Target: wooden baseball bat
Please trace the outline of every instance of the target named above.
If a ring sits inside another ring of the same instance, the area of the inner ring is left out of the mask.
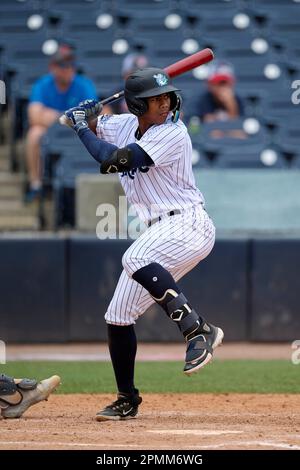
[[[164,69],[168,74],[171,78],[176,77],[184,73],[213,60],[214,56],[213,52],[210,48],[206,48],[202,50],[195,53],[168,66]],[[124,96],[124,91],[121,91],[105,99],[100,101],[103,106],[119,99]],[[59,121],[62,125],[66,125],[67,117],[63,115],[59,117]]]

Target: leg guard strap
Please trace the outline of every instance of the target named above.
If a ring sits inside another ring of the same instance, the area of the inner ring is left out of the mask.
[[[171,300],[167,304],[167,310],[171,319],[177,323],[180,329],[184,336],[190,335],[193,332],[198,329],[200,323],[198,314],[194,310],[190,310],[187,305],[187,300],[181,292],[179,295]]]
[[[185,304],[187,304],[187,300],[183,293],[181,293],[176,297],[175,297],[168,302],[167,305],[167,310],[169,315],[174,321],[178,321],[178,318],[177,320],[175,319],[179,316],[180,318],[180,313],[182,313],[182,309]],[[179,313],[176,315],[177,310],[181,310],[177,312]]]
[[[34,379],[29,379],[25,378],[18,381],[16,381],[17,387],[22,390],[34,390],[37,386],[38,382]]]

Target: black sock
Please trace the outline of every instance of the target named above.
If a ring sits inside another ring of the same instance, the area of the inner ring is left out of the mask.
[[[122,326],[107,324],[108,332],[108,344],[118,389],[119,392],[131,394],[135,394],[134,381],[134,369],[137,346],[137,341],[133,325],[126,326]]]

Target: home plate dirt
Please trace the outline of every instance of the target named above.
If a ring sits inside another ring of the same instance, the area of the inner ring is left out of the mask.
[[[33,407],[19,420],[0,420],[0,449],[88,449],[111,450],[151,450],[244,449],[291,449],[300,450],[300,398],[295,394],[272,395],[252,394],[143,394],[143,402],[137,419],[118,422],[95,422],[95,413],[116,397],[112,395],[52,395],[47,402],[43,402]]]

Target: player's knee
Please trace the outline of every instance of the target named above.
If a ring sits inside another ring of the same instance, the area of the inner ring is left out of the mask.
[[[43,135],[44,135],[47,129],[43,126],[38,125],[34,125],[29,128],[27,136],[27,141],[30,143],[38,143]]]
[[[130,253],[125,252],[122,258],[122,265],[128,276],[131,278],[133,274],[136,270],[136,265],[134,265],[132,258],[130,254]]]

